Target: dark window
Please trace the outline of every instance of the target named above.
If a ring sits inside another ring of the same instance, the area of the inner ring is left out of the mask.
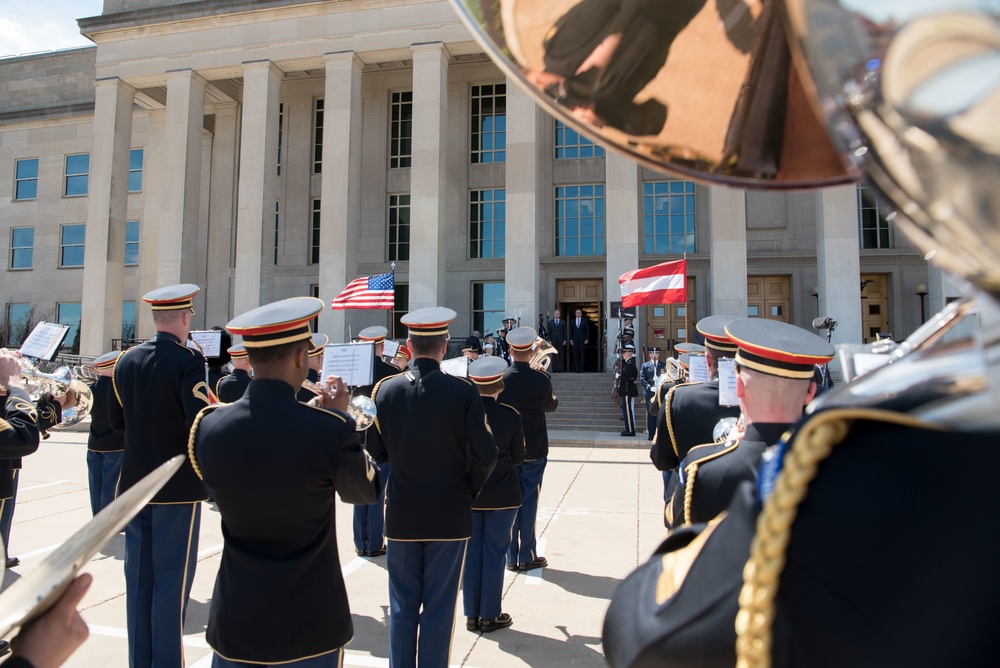
[[[556,256],[596,256],[605,254],[605,230],[604,185],[581,185],[560,187],[556,187]]]
[[[317,174],[321,173],[322,169],[323,133],[324,107],[324,99],[316,99],[314,109],[314,141],[313,172]]]
[[[34,227],[25,227],[23,228],[12,228],[11,233],[11,246],[10,269],[31,269],[33,265],[33,251]]]
[[[318,264],[320,260],[320,238],[321,216],[321,199],[314,199],[312,203],[311,231],[310,242],[310,262],[313,264]]]
[[[84,196],[88,194],[89,182],[89,166],[90,156],[88,152],[83,154],[67,155],[65,162],[65,185],[64,196]]]
[[[390,108],[390,135],[389,168],[407,168],[411,166],[412,139],[412,118],[413,112],[412,91],[392,92]]]
[[[61,232],[60,255],[60,267],[82,267],[84,263],[85,224],[62,225]]]
[[[470,259],[487,258],[501,258],[505,256],[505,189],[470,191],[469,238],[470,247],[469,254]]]
[[[388,261],[402,261],[409,260],[410,228],[410,194],[399,194],[389,195],[388,210]]]
[[[129,160],[128,192],[141,192],[143,187],[143,171],[144,149],[131,149]]]
[[[472,312],[473,328],[485,334],[493,332],[502,326],[502,320],[505,316],[505,284],[501,282],[482,282],[473,284],[473,299]]]
[[[555,135],[555,158],[560,159],[572,159],[583,158],[604,157],[605,153],[603,147],[594,143],[571,127],[566,125],[561,120],[556,120]]]
[[[695,251],[695,187],[692,181],[659,181],[643,183],[644,247],[646,254],[678,254]]]
[[[126,229],[126,235],[124,265],[137,265],[139,262],[139,239],[140,225],[139,221],[128,221],[125,223]]]
[[[24,159],[16,161],[15,174],[15,200],[27,200],[36,199],[37,195],[38,167],[38,158],[32,159]]]
[[[471,96],[471,118],[472,122],[471,141],[471,163],[504,163],[506,158],[506,84],[491,84],[473,86]]]

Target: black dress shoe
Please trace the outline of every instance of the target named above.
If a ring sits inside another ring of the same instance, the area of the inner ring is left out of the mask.
[[[12,568],[18,566],[20,562],[19,558],[15,557],[6,557],[6,568]]]
[[[369,557],[376,557],[381,556],[386,554],[386,550],[384,549],[380,549],[372,551],[369,551],[365,554]]]
[[[368,556],[368,554],[365,550],[357,549],[355,551],[357,556],[361,557]]]
[[[480,621],[480,630],[484,633],[488,633],[512,626],[512,619],[510,615],[506,613],[502,613],[499,617],[492,619],[484,619]]]
[[[479,618],[475,617],[468,617],[466,623],[466,627],[468,631],[473,632],[480,632],[480,622]]]
[[[5,656],[10,653],[10,643],[6,640],[0,640],[0,657]]]
[[[519,565],[517,569],[523,572],[535,569],[547,567],[548,563],[546,557],[539,557],[537,558]]]
[[[507,570],[513,572],[519,572],[520,569],[519,569],[518,565],[509,563],[505,565],[506,569]]]
[[[636,436],[636,433],[634,432],[623,431],[619,433],[621,436],[632,437]]]

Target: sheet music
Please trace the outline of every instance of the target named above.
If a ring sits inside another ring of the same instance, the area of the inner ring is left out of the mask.
[[[19,351],[22,356],[48,361],[52,361],[58,352],[66,337],[70,328],[69,325],[63,325],[55,323],[43,322],[38,323],[23,343]]]
[[[719,406],[736,406],[740,404],[736,394],[736,372],[735,368],[736,364],[735,359],[731,358],[720,358],[718,361],[719,375]]]
[[[390,359],[394,358],[398,350],[400,345],[397,341],[386,339],[383,343],[383,357]]]
[[[221,339],[222,332],[215,330],[205,330],[203,331],[190,331],[191,338],[200,348],[204,357],[209,358],[215,358],[220,357]]]
[[[689,382],[708,382],[710,379],[707,363],[705,355],[696,355],[692,354],[689,358]]]
[[[440,364],[440,369],[443,373],[454,376],[464,377],[468,377],[468,373],[469,359],[464,356],[444,360]]]
[[[360,342],[358,343],[330,344],[325,347],[323,365],[319,380],[324,381],[329,375],[340,376],[349,387],[361,387],[373,384],[374,351],[375,347],[373,342]]]

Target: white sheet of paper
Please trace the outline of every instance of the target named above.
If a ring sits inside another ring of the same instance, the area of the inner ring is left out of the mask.
[[[373,384],[374,348],[374,342],[360,342],[358,343],[329,344],[325,347],[323,366],[320,375],[321,382],[331,375],[340,376],[349,387],[361,387]]]
[[[383,343],[383,357],[388,359],[392,359],[396,354],[400,345],[397,341],[386,339]]]
[[[856,353],[853,357],[854,374],[853,378],[857,378],[873,371],[889,362],[890,356],[886,354],[870,353]]]
[[[190,331],[191,337],[200,347],[203,355],[207,358],[216,358],[220,356],[221,340],[221,332],[214,330],[205,330],[203,331]]]
[[[719,405],[724,406],[735,406],[740,404],[736,394],[736,382],[735,359],[729,358],[721,358],[718,360],[719,376]]]
[[[440,363],[440,370],[444,373],[450,375],[464,377],[468,377],[468,373],[469,359],[464,356],[444,360]]]
[[[708,382],[710,379],[706,357],[703,355],[691,355],[689,359],[689,382]]]
[[[24,357],[30,357],[42,360],[51,361],[58,351],[59,347],[63,342],[69,330],[70,326],[42,321],[36,325],[23,343],[19,351]]]

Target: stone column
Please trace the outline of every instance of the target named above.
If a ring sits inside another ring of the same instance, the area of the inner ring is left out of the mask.
[[[836,343],[861,343],[862,337],[858,213],[856,186],[852,184],[815,191],[817,224],[817,266],[819,289],[818,313],[820,317],[830,317],[839,322],[832,339]]]
[[[205,80],[192,70],[179,70],[167,73],[167,101],[165,119],[163,149],[163,189],[157,273],[157,287],[178,283],[196,283],[197,236],[200,208]],[[200,311],[204,298],[203,294],[199,294],[195,308]]]
[[[443,152],[447,114],[448,51],[441,42],[412,45],[413,63],[413,125],[411,181],[411,208],[409,286],[409,306],[411,310],[440,305],[444,297],[444,262],[442,236],[444,225],[445,164]]]
[[[111,339],[121,336],[124,262],[125,226],[128,196],[128,174],[132,128],[132,110],[136,90],[116,77],[97,80],[95,84],[94,136],[92,145],[81,312],[80,353],[84,355],[99,355],[110,350]]]
[[[224,324],[235,315],[231,308],[231,271],[233,254],[236,189],[236,171],[238,156],[238,104],[234,102],[215,104],[215,130],[212,150],[207,259],[207,284],[205,288],[205,308],[206,322]]]
[[[929,262],[927,267],[928,273],[927,292],[925,310],[925,314],[928,321],[934,315],[943,309],[949,302],[961,298],[962,292],[958,289],[954,275]]]
[[[747,317],[746,202],[745,190],[711,186],[709,192],[711,304],[710,315],[729,315]],[[689,340],[697,319],[695,314],[690,314],[689,325]]]
[[[622,300],[618,279],[624,273],[639,268],[639,215],[638,210],[639,168],[636,163],[609,150],[605,157],[606,175],[606,278],[606,293],[608,302]],[[614,358],[618,332],[617,318],[614,323],[609,323],[605,351],[606,363]],[[636,316],[642,321],[642,316],[637,311]]]
[[[346,311],[330,309],[330,302],[352,280],[356,278],[361,206],[362,78],[363,63],[353,51],[325,54],[326,72],[324,106],[322,187],[321,191],[319,293],[325,305],[319,319],[319,329],[336,342],[347,341]]]
[[[243,63],[244,83],[240,156],[234,301],[234,314],[240,314],[272,301],[274,265],[274,226],[277,185],[276,163],[277,159],[277,129],[280,84],[283,73],[271,62],[267,60]]]
[[[144,151],[143,180],[143,209],[140,228],[138,295],[136,313],[136,338],[151,338],[155,333],[151,310],[141,299],[142,295],[158,287],[160,283],[158,260],[166,194],[164,175],[166,171],[165,158],[165,126],[166,108],[150,110],[148,114],[147,142]]]
[[[539,168],[539,132],[542,120],[540,108],[512,81],[507,79],[507,129],[505,271],[505,306],[508,314],[520,315],[522,324],[536,329],[540,289],[539,270],[540,265],[538,212]]]

